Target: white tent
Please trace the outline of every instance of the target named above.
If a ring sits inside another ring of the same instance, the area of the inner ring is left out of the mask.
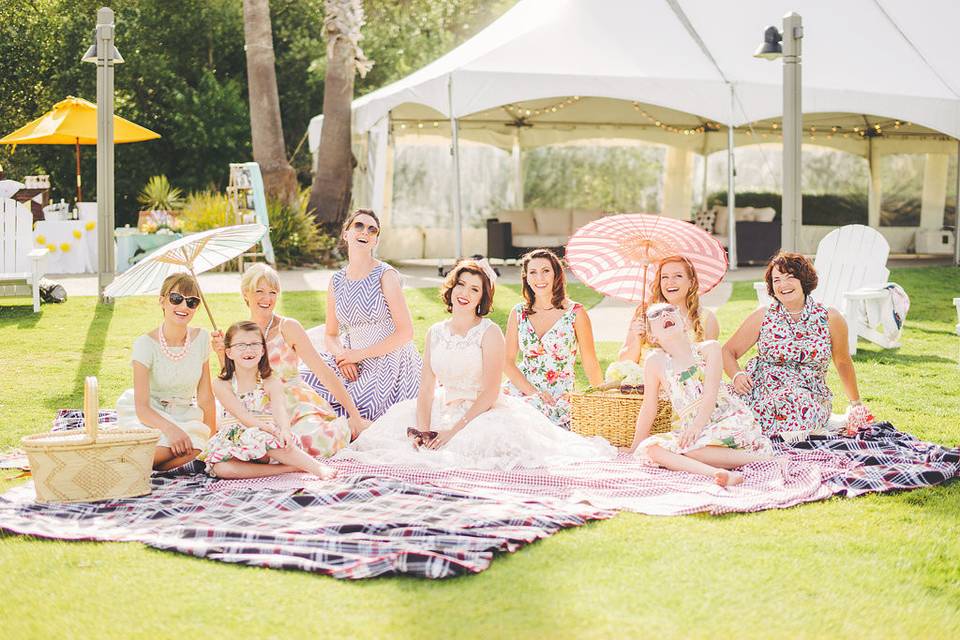
[[[472,139],[514,149],[580,138],[627,137],[649,140],[705,154],[727,145],[769,141],[763,133],[775,135],[782,108],[781,66],[751,57],[766,27],[791,10],[803,15],[803,105],[806,127],[821,120],[827,127],[816,142],[869,157],[887,153],[955,151],[960,132],[960,67],[952,63],[953,27],[960,22],[960,3],[950,0],[554,0],[523,0],[470,40],[424,68],[353,102],[355,133],[370,133],[367,163],[373,179],[373,202],[382,202],[388,128],[396,135],[433,133]],[[311,148],[317,149],[320,118],[311,122]],[[878,222],[879,205],[871,205],[871,224]],[[453,199],[458,218],[459,194]]]

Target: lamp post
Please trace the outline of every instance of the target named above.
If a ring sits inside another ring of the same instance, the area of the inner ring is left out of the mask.
[[[783,17],[782,32],[773,26],[766,28],[764,35],[764,41],[755,53],[755,57],[771,60],[783,57],[783,177],[781,221],[781,249],[796,252],[800,247],[802,219],[801,148],[802,123],[801,82],[801,41],[803,37],[802,17],[793,11]]]
[[[83,56],[82,61],[97,64],[97,227],[98,249],[98,289],[101,302],[109,302],[103,295],[104,288],[113,280],[115,268],[113,237],[115,222],[114,155],[114,65],[122,63],[123,59],[114,45],[114,12],[109,8],[103,7],[97,11],[97,24],[94,43]]]

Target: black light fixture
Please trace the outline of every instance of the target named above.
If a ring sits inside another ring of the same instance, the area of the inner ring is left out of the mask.
[[[775,60],[783,55],[782,44],[782,33],[774,26],[770,26],[765,30],[763,43],[759,46],[754,54],[754,57],[770,60]]]

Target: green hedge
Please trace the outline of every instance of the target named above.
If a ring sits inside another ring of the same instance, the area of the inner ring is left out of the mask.
[[[867,224],[868,218],[867,198],[865,194],[848,194],[840,195],[834,194],[812,195],[804,194],[802,198],[803,224],[814,225],[840,226],[850,224]],[[771,207],[776,210],[778,220],[781,214],[781,194],[768,192],[745,192],[736,194],[736,207]],[[708,207],[727,204],[727,192],[714,192],[708,198]]]

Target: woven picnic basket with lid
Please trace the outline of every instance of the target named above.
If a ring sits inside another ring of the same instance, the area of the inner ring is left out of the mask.
[[[636,422],[643,400],[642,393],[622,393],[618,390],[586,393],[574,392],[570,394],[571,413],[571,430],[583,436],[601,436],[617,447],[626,447],[632,444],[636,428]],[[658,410],[649,434],[669,432],[672,428],[672,406],[668,400],[661,398],[658,401]]]
[[[85,428],[27,436],[22,439],[22,445],[28,456],[35,486],[38,502],[84,502],[144,495],[151,492],[150,478],[155,448],[160,437],[158,431],[151,429],[121,429],[99,430],[98,380],[91,376],[86,378],[84,390],[84,416]]]

